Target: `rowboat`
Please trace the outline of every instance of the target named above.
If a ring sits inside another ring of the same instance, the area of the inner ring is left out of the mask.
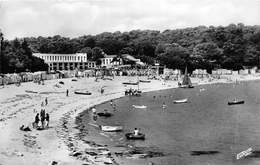
[[[79,92],[75,91],[74,93],[76,94],[85,95],[91,95],[91,93],[87,91],[85,92]]]
[[[151,81],[147,80],[139,80],[139,82],[148,83],[152,82]]]
[[[138,85],[138,82],[134,83],[135,82],[124,82],[121,84],[128,85]]]
[[[172,101],[177,104],[180,103],[187,103],[188,99],[187,101],[187,97],[186,99],[176,100]]]
[[[244,104],[245,101],[235,101],[231,102],[228,102],[228,105],[243,104]]]
[[[134,133],[126,133],[125,136],[127,139],[140,140],[144,140],[145,138],[145,134],[139,133],[138,135],[134,135]]]
[[[104,131],[108,132],[121,131],[123,128],[123,126],[100,126],[103,132]]]
[[[30,90],[25,90],[25,92],[30,93],[38,93],[38,92]]]
[[[100,112],[96,114],[99,116],[111,117],[113,114],[109,112]]]
[[[133,105],[134,108],[143,108],[141,109],[146,108],[148,107],[144,105]]]

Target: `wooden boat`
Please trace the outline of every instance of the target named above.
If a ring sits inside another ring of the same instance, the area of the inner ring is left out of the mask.
[[[110,132],[121,131],[123,128],[123,126],[100,126],[102,130],[103,131]]]
[[[140,108],[143,109],[148,107],[144,105],[143,105],[133,105],[134,108]]]
[[[134,135],[134,133],[126,133],[125,136],[127,139],[140,140],[144,140],[145,138],[145,134],[139,133],[138,135]]]
[[[111,117],[113,114],[109,112],[101,112],[97,113],[98,116]]]
[[[17,95],[14,96],[18,97],[26,97],[30,95],[27,94],[21,94]]]
[[[139,82],[148,83],[152,82],[151,81],[147,80],[139,80]]]
[[[133,83],[135,82],[124,82],[121,84],[128,85],[138,85],[138,82]]]
[[[231,102],[228,102],[228,105],[243,104],[244,104],[245,101],[235,101]]]
[[[75,91],[74,93],[76,94],[85,95],[91,95],[91,93],[87,91],[85,92],[79,92]]]
[[[29,90],[25,90],[25,92],[30,93],[37,93],[39,92]]]
[[[187,103],[188,99],[187,101],[187,97],[186,99],[176,100],[172,101],[177,104],[180,103]]]

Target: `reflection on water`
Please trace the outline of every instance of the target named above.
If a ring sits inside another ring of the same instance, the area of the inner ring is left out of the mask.
[[[156,164],[212,164],[220,165],[227,164],[259,164],[260,136],[260,119],[259,108],[260,94],[258,82],[252,82],[245,84],[242,83],[238,85],[228,84],[215,84],[202,86],[204,90],[200,90],[199,86],[192,89],[176,89],[152,92],[148,95],[143,93],[141,97],[126,97],[113,101],[116,105],[116,113],[110,118],[106,118],[98,117],[97,125],[122,125],[124,129],[122,132],[114,133],[105,133],[108,137],[100,135],[100,129],[96,128],[91,128],[85,124],[91,130],[88,137],[99,137],[101,142],[106,143],[113,148],[134,148],[156,148],[157,153],[163,153],[164,157],[157,157],[149,158],[149,162],[153,162]],[[140,128],[142,133],[144,133],[146,137],[145,141],[141,141],[125,140],[124,133],[133,132],[134,128]],[[236,155],[249,148],[252,148],[252,154],[246,157],[236,160]],[[96,107],[98,111],[105,109],[113,112],[114,108],[110,106],[110,101]],[[245,104],[237,105],[227,105],[228,101],[235,100],[245,100]],[[173,100],[183,99],[188,97],[188,102],[184,104],[174,104]],[[139,109],[131,105],[147,105],[147,108]],[[163,102],[168,107],[162,108]],[[87,121],[89,117],[86,115],[85,120]]]

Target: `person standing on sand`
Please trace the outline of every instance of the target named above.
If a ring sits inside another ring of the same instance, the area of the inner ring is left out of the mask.
[[[47,123],[46,124],[46,128],[50,127],[49,126],[49,118],[50,118],[48,113],[47,112],[45,119]]]
[[[37,128],[38,126],[39,121],[40,121],[39,117],[39,113],[37,113],[37,115],[35,117],[35,121],[33,125],[33,128]]]
[[[46,106],[48,104],[48,100],[46,96],[45,103]]]
[[[68,89],[67,88],[66,95],[67,98],[69,93]]]

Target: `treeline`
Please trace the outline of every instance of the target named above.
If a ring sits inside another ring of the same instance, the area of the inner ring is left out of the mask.
[[[32,52],[49,53],[61,53],[67,54],[81,52],[88,53],[88,60],[96,60],[104,55],[102,52],[109,55],[114,55],[129,54],[137,58],[146,63],[152,64],[155,60],[159,60],[161,64],[165,65],[169,68],[178,69],[182,69],[187,66],[191,69],[200,68],[210,70],[214,68],[240,69],[245,65],[259,65],[260,45],[260,25],[250,26],[246,26],[241,23],[239,25],[231,24],[225,27],[221,26],[215,27],[212,26],[208,27],[202,26],[190,28],[171,30],[166,30],[162,32],[154,30],[133,30],[129,32],[120,32],[118,31],[113,33],[105,32],[94,36],[90,35],[86,35],[76,38],[68,38],[57,35],[52,37],[36,37],[24,38],[23,40],[27,41]],[[13,41],[5,41],[12,43]]]
[[[0,69],[1,73],[13,73],[28,72],[43,71],[47,71],[48,69],[48,65],[44,63],[44,60],[34,56],[32,56],[32,52],[26,40],[21,40],[15,39],[12,41],[7,41],[1,40],[1,53],[0,62],[1,64]]]

